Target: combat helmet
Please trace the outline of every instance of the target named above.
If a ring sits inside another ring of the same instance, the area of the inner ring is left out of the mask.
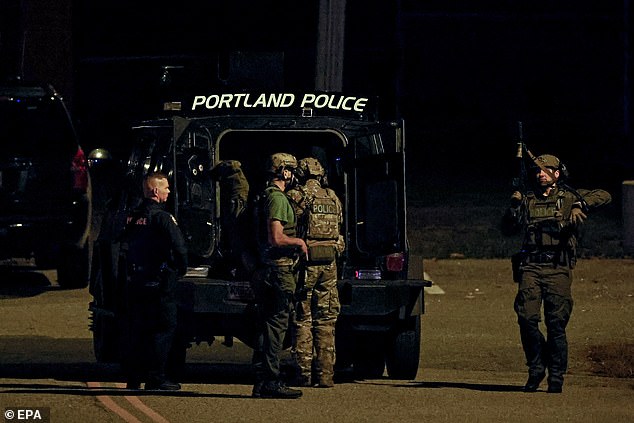
[[[539,156],[535,159],[536,164],[541,166],[555,169],[559,169],[561,164],[560,160],[555,156],[553,155],[548,154],[544,154]]]
[[[560,181],[570,178],[569,172],[565,164],[561,162],[559,158],[553,155],[547,154],[542,154],[534,159],[536,167],[540,167],[549,168],[560,171]]]
[[[311,177],[322,177],[325,175],[325,171],[320,162],[316,158],[310,157],[299,160],[298,164],[297,173],[298,177],[307,179]]]
[[[265,165],[266,171],[275,174],[279,174],[286,168],[296,169],[298,164],[296,157],[288,153],[283,153],[281,152],[272,154],[268,159]]]

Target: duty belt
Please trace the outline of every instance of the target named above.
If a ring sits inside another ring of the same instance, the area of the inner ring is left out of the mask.
[[[533,263],[537,264],[550,263],[554,263],[559,261],[559,253],[550,251],[543,252],[538,252],[526,253],[524,260],[525,263]]]

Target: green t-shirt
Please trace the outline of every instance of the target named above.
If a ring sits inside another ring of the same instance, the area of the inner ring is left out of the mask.
[[[294,211],[291,206],[290,202],[284,193],[279,189],[270,189],[265,202],[265,207],[267,218],[280,221],[285,228],[285,233],[287,225],[294,227],[296,226],[296,220]]]
[[[294,258],[297,250],[294,246],[286,247],[272,247],[268,242],[268,235],[267,231],[269,219],[277,220],[282,223],[284,234],[290,237],[296,237],[296,216],[290,202],[285,193],[280,190],[277,186],[272,185],[266,188],[263,198],[260,220],[261,228],[259,238],[259,245],[262,259],[266,262],[275,262],[285,258]]]

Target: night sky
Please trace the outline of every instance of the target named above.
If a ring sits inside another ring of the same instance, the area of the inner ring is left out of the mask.
[[[410,169],[413,178],[456,185],[487,178],[504,190],[515,169],[514,155],[518,120],[523,122],[525,140],[535,154],[550,152],[562,157],[579,183],[605,183],[616,188],[621,180],[634,178],[632,167],[631,111],[626,106],[632,90],[625,77],[633,39],[626,31],[625,7],[630,1],[453,1],[387,1],[347,0],[347,22],[345,30],[344,91],[381,96],[387,116],[403,117],[406,122]],[[165,5],[147,1],[72,1],[72,41],[75,114],[82,124],[85,145],[117,144],[128,119],[146,113],[156,96],[161,64],[185,64],[195,77],[189,80],[217,89],[251,76],[248,69],[233,70],[241,75],[228,75],[224,64],[231,52],[284,52],[284,90],[313,90],[318,1],[186,1]]]

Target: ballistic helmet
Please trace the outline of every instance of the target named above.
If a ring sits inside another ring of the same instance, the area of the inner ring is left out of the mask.
[[[310,157],[299,160],[298,165],[297,173],[299,178],[320,177],[324,177],[325,173],[324,169],[321,164],[317,159],[312,157]]]
[[[560,169],[561,163],[559,159],[555,156],[548,154],[544,154],[539,156],[536,158],[536,164],[544,167],[556,169]]]
[[[266,163],[266,170],[272,173],[277,174],[281,173],[284,168],[289,168],[293,169],[297,168],[297,159],[292,155],[288,153],[276,153],[271,155],[268,159]]]

